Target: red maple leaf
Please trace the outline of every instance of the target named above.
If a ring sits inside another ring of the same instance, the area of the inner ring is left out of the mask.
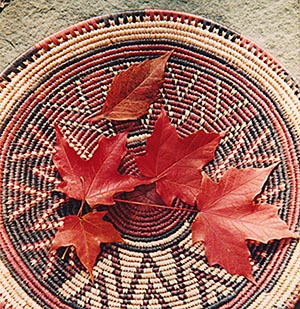
[[[91,159],[87,160],[81,158],[67,142],[56,126],[56,141],[57,139],[56,153],[53,157],[53,161],[63,181],[57,186],[57,190],[64,192],[68,197],[80,200],[86,201],[92,208],[100,204],[111,205],[115,204],[113,197],[117,192],[126,192],[134,190],[135,186],[146,183],[144,179],[139,178],[129,175],[120,174],[118,170],[121,159],[127,153],[126,143],[127,137],[127,133],[121,133],[113,137],[109,138],[102,136],[99,141],[98,146]]]
[[[114,77],[106,98],[106,100],[100,114],[96,115],[89,119],[90,122],[94,122],[104,118],[112,120],[134,120],[147,113],[150,106],[157,98],[161,86],[163,82],[166,63],[173,51],[171,51],[158,58],[150,60],[146,60],[138,64],[134,64]]]
[[[223,135],[215,133],[206,133],[203,131],[198,131],[184,138],[180,138],[177,133],[175,128],[171,124],[166,114],[163,110],[155,125],[153,133],[147,140],[146,155],[136,157],[136,161],[141,172],[145,176],[152,179],[156,184],[156,190],[166,204],[170,206],[175,198],[178,198],[184,202],[193,205],[199,192],[202,177],[201,170],[203,166],[213,159],[215,151]]]
[[[101,250],[100,243],[121,242],[123,241],[121,236],[114,228],[112,224],[103,220],[103,218],[106,212],[95,212],[93,213],[89,213],[81,217],[73,215],[64,218],[63,226],[59,228],[53,241],[51,250],[55,250],[61,247],[70,246],[74,246],[78,257],[82,264],[88,271],[92,280],[93,280],[93,276],[92,271],[97,258]]]
[[[264,243],[274,239],[297,237],[299,236],[288,230],[286,223],[278,217],[278,209],[272,205],[264,204],[255,204],[254,199],[261,191],[262,187],[270,173],[274,169],[274,165],[267,168],[263,168],[259,169],[249,168],[241,170],[233,168],[227,171],[218,183],[213,182],[206,174],[203,178],[200,193],[197,199],[197,206],[199,211],[192,226],[192,234],[193,242],[204,241],[206,255],[210,265],[218,264],[225,268],[229,273],[243,275],[251,281],[255,283],[251,270],[251,266],[249,260],[249,251],[245,240],[255,240]]]

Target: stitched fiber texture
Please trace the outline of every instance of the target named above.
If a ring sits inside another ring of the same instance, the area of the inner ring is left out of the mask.
[[[148,9],[100,16],[75,24],[36,43],[0,74],[0,126],[1,138],[0,177],[1,181],[0,228],[0,299],[4,308],[122,308],[141,309],[228,308],[293,309],[299,299],[300,283],[300,242],[292,239],[271,242],[265,245],[253,242],[248,243],[256,286],[243,277],[230,274],[220,267],[207,265],[203,243],[191,244],[191,227],[195,214],[122,204],[109,210],[108,218],[125,239],[125,243],[103,244],[93,271],[94,283],[71,249],[63,260],[55,253],[49,254],[51,243],[63,217],[76,213],[79,203],[54,190],[59,177],[52,160],[56,148],[54,122],[60,127],[64,136],[80,156],[87,159],[94,153],[100,135],[112,136],[124,130],[124,123],[103,119],[92,125],[86,119],[99,110],[103,104],[113,77],[131,65],[173,50],[165,71],[164,82],[158,99],[152,104],[148,113],[136,121],[129,133],[127,146],[133,153],[140,154],[145,150],[145,138],[150,135],[162,106],[181,137],[186,136],[200,129],[210,132],[227,132],[216,151],[215,159],[205,166],[205,171],[215,180],[231,167],[243,168],[252,167],[261,168],[279,162],[266,183],[260,196],[261,200],[277,207],[279,215],[292,231],[299,233],[300,131],[300,95],[298,83],[275,58],[248,38],[206,18],[186,13]],[[137,167],[129,157],[123,163],[121,170],[130,174]],[[174,200],[174,207],[188,207],[178,200]]]

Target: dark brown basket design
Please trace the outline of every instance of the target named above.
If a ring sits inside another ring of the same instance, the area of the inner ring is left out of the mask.
[[[148,115],[140,119],[130,133],[128,147],[137,152],[144,150],[145,138],[151,131],[162,104],[182,137],[201,128],[207,131],[229,131],[217,151],[215,160],[207,165],[206,170],[212,177],[216,177],[230,166],[241,167],[262,167],[279,160],[279,164],[267,183],[262,196],[267,202],[278,206],[281,218],[286,221],[291,230],[299,232],[300,202],[299,183],[300,178],[299,161],[300,113],[299,86],[281,65],[261,48],[242,36],[203,18],[179,12],[149,10],[111,15],[92,19],[73,26],[38,43],[9,66],[0,76],[1,157],[0,164],[1,181],[0,302],[6,308],[119,308],[138,309],[231,308],[292,309],[299,298],[300,286],[300,244],[296,241],[275,241],[267,245],[249,244],[252,255],[253,271],[258,287],[241,277],[231,275],[221,268],[208,266],[202,244],[191,245],[191,223],[194,217],[169,210],[152,209],[147,211],[124,205],[110,211],[109,217],[126,238],[126,244],[108,244],[103,246],[94,270],[94,286],[72,251],[64,262],[48,252],[60,219],[75,209],[65,204],[65,197],[53,191],[54,183],[58,176],[52,162],[55,145],[54,120],[63,128],[63,133],[83,157],[90,157],[100,134],[112,135],[123,129],[124,124],[104,120],[94,125],[87,124],[86,118],[101,108],[113,76],[133,63],[161,55],[166,51],[174,50],[167,67],[160,98],[153,105]],[[135,167],[130,160],[124,163],[123,169],[131,170]]]

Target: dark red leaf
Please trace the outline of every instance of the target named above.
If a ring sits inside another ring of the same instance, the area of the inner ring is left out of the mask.
[[[139,202],[151,205],[161,205],[163,206],[164,204],[161,198],[157,193],[155,189],[155,185],[153,182],[152,184],[146,185],[142,185],[135,188],[135,190],[128,193],[125,193],[121,195],[121,199],[122,198],[129,201],[127,202],[134,201]]]
[[[90,122],[94,122],[104,118],[112,120],[134,120],[147,113],[150,106],[157,98],[161,86],[163,82],[165,67],[168,60],[173,51],[171,51],[158,58],[150,60],[146,60],[138,64],[134,64],[126,70],[119,73],[113,80],[107,95],[106,100],[100,114],[97,115],[89,119]]]
[[[59,228],[53,241],[52,248],[51,250],[55,250],[61,247],[70,246],[74,246],[78,257],[82,264],[88,271],[92,280],[93,280],[93,276],[92,271],[97,257],[100,252],[100,243],[122,242],[123,240],[119,233],[114,228],[112,224],[103,220],[103,218],[106,212],[96,212],[94,213],[88,213],[81,218],[78,216],[72,215],[64,218],[63,226]]]
[[[249,251],[245,240],[254,240],[265,243],[271,240],[284,238],[297,237],[299,236],[289,231],[286,223],[278,217],[278,208],[267,204],[254,204],[253,200],[260,193],[263,186],[274,166],[269,167],[259,169],[249,168],[241,170],[232,168],[227,171],[218,183],[213,182],[206,174],[203,178],[200,193],[197,199],[197,205],[199,212],[192,226],[192,232],[193,242],[204,241],[206,254],[210,265],[218,264],[225,268],[229,273],[243,275],[254,283],[249,260]]]
[[[130,192],[119,195],[114,198],[116,202],[127,203],[127,204],[136,205],[147,208],[150,207],[173,210],[174,211],[189,212],[198,213],[197,209],[189,208],[184,208],[178,207],[171,205],[165,205],[163,201],[156,191],[155,187],[155,183],[146,185],[142,185],[135,188],[135,190]]]
[[[156,123],[153,133],[147,140],[146,154],[142,156],[136,157],[136,161],[142,174],[156,182],[156,189],[158,193],[162,198],[165,204],[171,205],[174,199],[177,198],[191,205],[193,205],[199,193],[202,175],[201,170],[203,166],[213,159],[215,151],[223,134],[211,133],[206,133],[203,131],[198,131],[189,136],[184,138],[180,138],[177,133],[175,127],[172,126],[165,112],[163,111]]]
[[[53,158],[53,162],[57,168],[59,173],[64,181],[57,186],[57,190],[64,192],[68,197],[86,201],[92,208],[100,204],[111,205],[115,204],[113,197],[115,193],[132,191],[136,185],[145,184],[145,181],[136,177],[129,175],[123,175],[118,172],[118,168],[121,160],[127,151],[126,147],[127,133],[121,133],[111,138],[101,137],[97,148],[91,159],[87,160],[82,159],[69,145],[57,127],[56,126],[57,145],[56,147],[57,151]]]

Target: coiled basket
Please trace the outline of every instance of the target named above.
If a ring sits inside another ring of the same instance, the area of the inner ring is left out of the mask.
[[[204,18],[184,13],[154,10],[128,12],[93,18],[70,27],[39,42],[13,62],[0,74],[0,119],[1,141],[0,177],[1,181],[0,226],[0,307],[4,308],[167,309],[236,308],[293,309],[300,296],[300,243],[296,240],[273,241],[266,245],[254,242],[248,243],[253,271],[257,286],[240,276],[230,274],[220,267],[207,265],[203,243],[191,244],[191,225],[196,215],[169,209],[147,208],[124,204],[110,208],[108,217],[125,239],[125,243],[103,244],[93,271],[94,284],[79,261],[74,250],[70,250],[64,259],[49,251],[61,218],[74,213],[78,203],[53,190],[59,177],[52,160],[56,143],[53,122],[57,123],[68,141],[84,159],[91,156],[101,135],[111,136],[125,129],[126,122],[102,120],[92,125],[86,119],[101,109],[113,77],[134,63],[159,56],[170,50],[174,50],[166,68],[164,81],[159,97],[146,115],[137,120],[128,137],[128,147],[134,152],[142,152],[162,105],[181,137],[201,129],[211,132],[228,131],[217,149],[215,159],[204,168],[212,178],[230,168],[265,167],[275,162],[279,163],[265,185],[260,199],[278,207],[278,213],[292,231],[299,233],[300,203],[300,142],[300,101],[299,86],[282,65],[264,50],[243,36]],[[130,172],[135,167],[131,160],[125,161],[123,169]]]

